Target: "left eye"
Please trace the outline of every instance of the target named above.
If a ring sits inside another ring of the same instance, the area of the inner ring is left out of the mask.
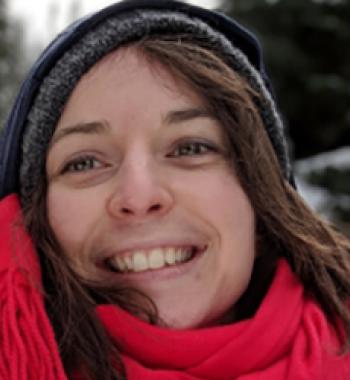
[[[62,171],[63,175],[65,173],[75,173],[84,172],[102,167],[102,164],[96,159],[94,157],[86,156],[87,157],[83,157],[77,158],[67,163],[64,167]]]
[[[173,157],[188,156],[202,155],[207,153],[216,151],[214,147],[208,144],[200,142],[191,142],[187,143],[184,143],[179,145],[169,156]]]

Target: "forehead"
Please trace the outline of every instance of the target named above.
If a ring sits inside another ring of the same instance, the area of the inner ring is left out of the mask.
[[[118,115],[124,115],[130,118],[135,118],[135,112],[151,114],[151,110],[160,113],[167,113],[170,107],[184,107],[189,105],[204,106],[204,102],[201,96],[197,95],[191,87],[170,73],[170,71],[157,61],[146,58],[143,52],[132,46],[120,48],[105,56],[82,77],[73,91],[65,107],[58,124],[58,128],[64,124],[69,124],[76,121],[75,119],[103,118],[107,116],[114,118]],[[85,120],[77,120],[80,122]]]
[[[89,70],[80,80],[76,87],[88,86],[90,82],[94,82],[104,80],[116,85],[118,87],[126,82],[130,83],[133,80],[139,80],[143,77],[152,77],[158,84],[161,83],[167,89],[172,92],[178,92],[194,95],[194,90],[189,83],[185,83],[183,79],[178,78],[172,71],[153,57],[148,56],[142,49],[135,44],[130,44],[113,51],[105,56],[93,66]]]

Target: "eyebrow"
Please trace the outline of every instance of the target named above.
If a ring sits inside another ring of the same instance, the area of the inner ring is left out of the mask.
[[[63,128],[57,131],[54,135],[50,142],[49,147],[50,148],[56,143],[65,137],[70,135],[77,134],[101,134],[110,131],[110,126],[107,121],[95,121],[91,122],[83,123],[78,123],[68,127]]]
[[[103,120],[101,121],[83,122],[72,125],[61,129],[56,132],[52,138],[49,145],[49,149],[55,144],[62,139],[68,136],[75,134],[100,134],[104,133],[109,132],[111,128],[108,122]],[[163,117],[163,123],[167,125],[179,124],[196,118],[209,118],[214,119],[214,116],[208,111],[204,108],[189,108],[187,109],[183,109],[170,111],[166,113],[165,117]]]
[[[187,108],[189,109],[185,109],[170,111],[168,112],[163,119],[163,123],[169,125],[174,124],[178,124],[184,122],[189,121],[196,118],[208,118],[215,119],[213,115],[207,110],[204,108]]]

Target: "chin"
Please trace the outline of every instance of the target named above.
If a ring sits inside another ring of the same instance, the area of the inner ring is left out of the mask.
[[[192,312],[190,316],[188,312],[181,314],[172,315],[168,313],[163,313],[159,312],[159,321],[158,326],[176,330],[187,330],[218,326],[232,322],[232,317],[230,318],[227,313],[218,317],[213,316],[204,318],[203,316],[193,314]]]

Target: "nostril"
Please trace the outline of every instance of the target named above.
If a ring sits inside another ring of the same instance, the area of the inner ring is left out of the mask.
[[[133,213],[130,209],[126,208],[122,208],[121,211],[122,213],[127,214],[132,214]]]
[[[156,212],[161,210],[162,209],[162,205],[160,204],[154,204],[148,208],[148,212]],[[120,210],[122,214],[129,215],[135,214],[134,210],[130,208],[124,207],[123,206]]]
[[[153,212],[154,211],[158,211],[163,207],[159,204],[154,204],[156,205],[152,205],[149,210],[149,211]]]

